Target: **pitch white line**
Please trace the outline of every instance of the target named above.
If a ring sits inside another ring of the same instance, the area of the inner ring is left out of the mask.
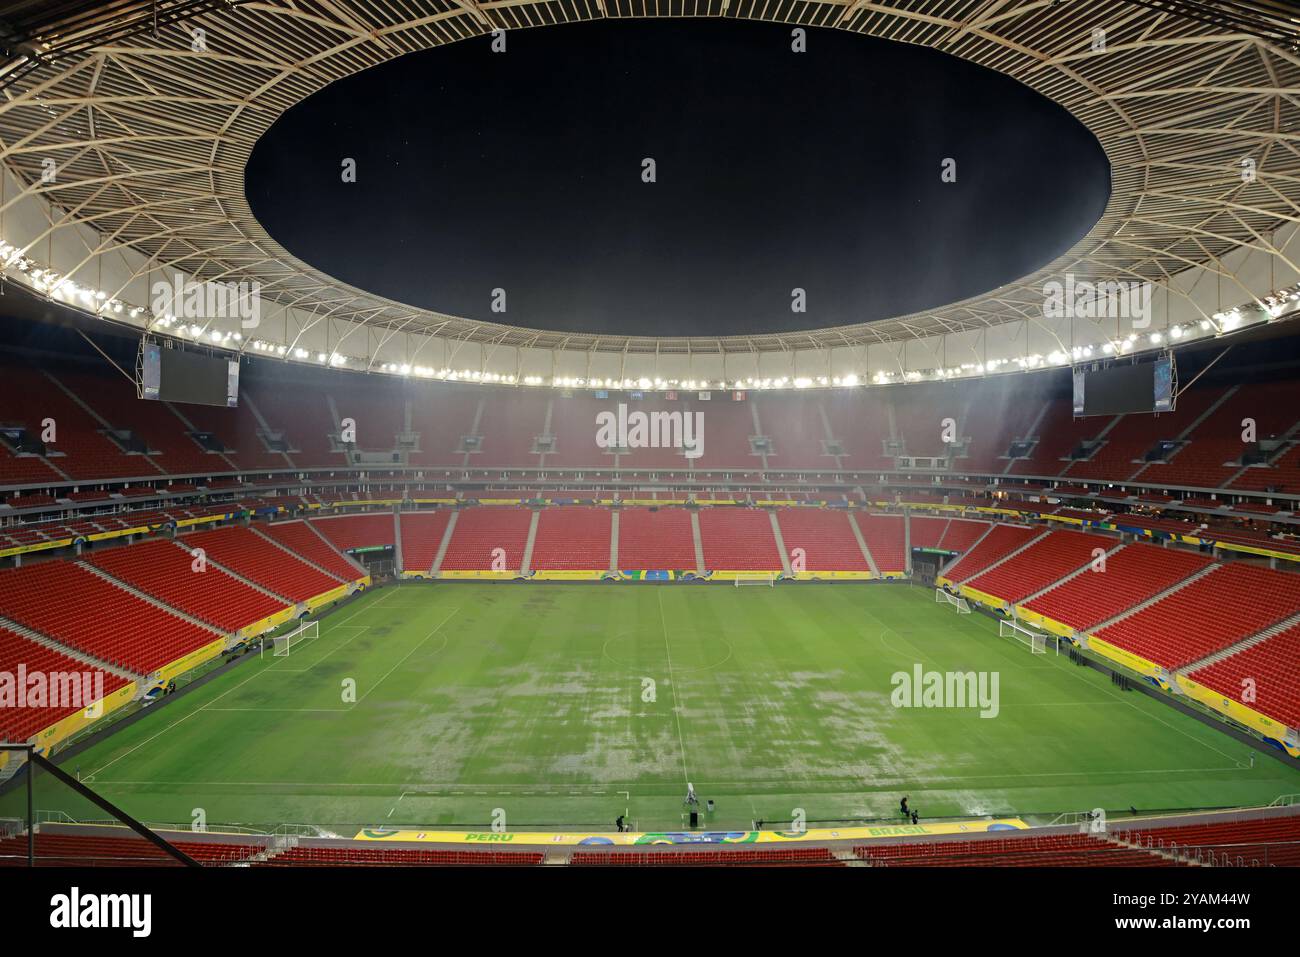
[[[163,734],[196,715],[210,708],[213,704],[262,674],[276,669],[271,665],[259,670],[234,686],[188,714],[162,729],[132,748],[98,768],[83,780],[89,782],[99,773],[148,744]],[[333,624],[330,628],[335,628],[346,623],[362,613],[380,605],[391,593],[383,595],[376,601],[356,610],[346,618]]]
[[[450,613],[416,645],[382,676],[355,702],[359,706],[372,691],[376,688],[415,652],[444,627],[446,623],[460,611],[462,606],[458,606]],[[446,647],[445,635],[444,644],[439,651]]]
[[[680,702],[678,698],[676,683],[673,677],[673,669],[665,616],[662,600],[662,589],[657,589],[656,593],[659,607],[666,652],[669,681],[673,693],[674,703],[674,710],[681,753],[684,781],[689,783],[690,779],[687,767],[686,752],[681,724],[680,707]]]

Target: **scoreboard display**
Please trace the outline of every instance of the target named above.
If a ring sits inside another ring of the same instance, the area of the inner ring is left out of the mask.
[[[181,403],[235,408],[238,402],[239,360],[162,347],[156,342],[142,341],[140,351],[138,394],[140,398]]]
[[[1155,413],[1172,411],[1175,405],[1173,356],[1166,356],[1152,362],[1108,366],[1092,369],[1075,369],[1073,383],[1073,411],[1076,416],[1116,415],[1130,413]]]

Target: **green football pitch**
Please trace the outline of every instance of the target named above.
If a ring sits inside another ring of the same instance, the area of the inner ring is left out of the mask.
[[[701,586],[412,583],[377,590],[321,620],[319,636],[284,656],[248,660],[71,757],[62,765],[141,821],[189,825],[200,808],[208,826],[312,823],[349,836],[358,827],[486,827],[503,815],[506,826],[609,829],[624,812],[640,831],[680,828],[687,781],[716,806],[704,823],[727,830],[791,820],[800,807],[809,823],[891,816],[904,793],[923,817],[1010,814],[1049,817],[1059,811],[1181,808],[1257,804],[1300,790],[1300,773],[1139,692],[1119,690],[1102,674],[998,636],[996,622],[933,603],[933,591],[901,585]],[[998,673],[997,716],[981,717],[979,708],[902,708],[892,704],[893,675],[923,671]],[[105,816],[47,779],[38,779],[35,808],[85,819]],[[10,792],[0,813],[11,813],[20,793]]]

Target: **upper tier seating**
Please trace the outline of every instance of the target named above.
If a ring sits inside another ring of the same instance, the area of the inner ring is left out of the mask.
[[[1027,549],[993,569],[966,582],[972,588],[1014,604],[1092,561],[1096,549],[1107,551],[1119,544],[1117,539],[1077,532],[1061,530],[1055,531],[1036,541]]]
[[[1143,602],[1199,570],[1209,563],[1209,559],[1195,552],[1134,542],[1107,557],[1104,572],[1080,574],[1026,604],[1028,609],[1080,630],[1099,624]]]
[[[402,547],[401,566],[406,571],[430,571],[452,513],[444,508],[435,511],[403,512],[399,515]]]
[[[652,510],[646,507],[625,507],[620,510],[618,568],[628,570],[674,570],[695,571],[696,563],[690,510],[669,507]]]
[[[55,673],[76,674],[101,671],[88,664],[4,628],[0,628],[0,671],[17,678],[20,666],[25,666],[27,676],[43,672],[48,689]],[[0,707],[0,742],[25,742],[44,729],[94,703],[94,688],[92,679],[91,700],[57,701],[47,696],[42,703],[20,707],[16,703]],[[102,672],[102,690],[105,697],[126,684],[126,679],[110,672]],[[84,688],[79,679],[76,688]]]
[[[1224,394],[1224,388],[1205,387],[1189,391],[1180,396],[1176,411],[1156,415],[1144,414],[1129,414],[1120,417],[1119,422],[1104,436],[1104,443],[1089,459],[1072,463],[1063,474],[1067,476],[1088,479],[1109,478],[1130,479],[1146,468],[1144,456],[1161,440],[1174,440]]]
[[[1241,469],[1240,458],[1247,447],[1243,441],[1243,419],[1254,418],[1259,439],[1282,434],[1295,422],[1300,401],[1300,383],[1289,381],[1242,385],[1191,432],[1189,441],[1177,449],[1167,462],[1148,465],[1137,477],[1137,481],[1161,484],[1207,488],[1219,488]]]
[[[484,571],[493,570],[496,554],[500,554],[506,571],[518,572],[521,567],[533,511],[523,507],[493,506],[476,506],[460,510],[452,536],[440,567],[440,571]]]
[[[151,459],[158,469],[170,475],[199,474],[231,471],[231,464],[220,455],[205,451],[188,433],[189,429],[168,403],[157,401],[140,401],[130,383],[115,372],[108,374],[96,371],[67,368],[54,371],[55,377],[90,407],[115,430],[126,430],[146,443]]]
[[[687,392],[675,400],[654,392],[639,400],[619,391],[599,400],[592,392],[559,393],[296,370],[271,374],[255,362],[241,383],[243,401],[234,409],[137,401],[130,383],[104,363],[51,362],[46,373],[17,356],[5,362],[6,395],[0,398],[0,426],[20,427],[37,438],[45,418],[55,419],[59,432],[45,459],[0,448],[0,487],[166,475],[226,475],[238,471],[341,468],[357,464],[339,440],[342,419],[355,420],[357,450],[391,454],[395,467],[427,468],[429,480],[447,479],[465,468],[484,478],[501,468],[558,468],[587,477],[616,468],[658,472],[661,477],[722,469],[741,479],[767,469],[800,472],[811,482],[837,468],[866,474],[906,466],[893,454],[951,458],[950,469],[987,474],[1057,476],[1259,490],[1272,487],[1300,489],[1300,443],[1282,449],[1272,465],[1239,469],[1241,418],[1255,418],[1260,438],[1286,438],[1299,420],[1300,384],[1288,381],[1245,381],[1230,388],[1202,381],[1184,392],[1174,413],[1074,418],[1066,376],[1056,373],[942,384],[920,383],[885,389],[755,392],[736,402],[734,393],[717,391],[709,402]],[[704,455],[690,463],[674,448],[601,449],[596,444],[596,414],[616,411],[621,402],[632,412],[675,412],[704,415]],[[1190,436],[1167,463],[1144,464],[1158,440],[1175,440]],[[1082,443],[1105,432],[1101,446],[1086,461],[1068,458]],[[107,435],[111,426],[153,454],[129,453]],[[1007,456],[1014,441],[1033,441],[1029,457],[1011,460]],[[943,441],[943,420],[952,419],[961,433],[955,446]],[[223,451],[207,451],[194,434],[211,433]]]
[[[829,471],[837,468],[835,457],[825,452],[825,426],[817,397],[797,394],[793,396],[763,396],[758,399],[759,417],[763,433],[772,439],[773,448],[768,457],[768,468],[779,469],[813,468]]]
[[[1216,691],[1293,728],[1300,728],[1300,625],[1296,625],[1232,655],[1197,670],[1190,675],[1193,679]],[[1247,688],[1251,689],[1250,702],[1243,699]]]
[[[96,553],[90,558],[91,563],[118,579],[222,630],[232,632],[283,610],[285,604],[210,565],[201,572],[194,571],[192,557],[169,540],[158,539]]]
[[[715,507],[701,510],[698,515],[706,569],[710,571],[769,571],[780,574],[783,565],[772,530],[769,513],[765,510],[731,507]]]
[[[804,557],[804,568],[808,571],[868,571],[869,567],[851,527],[849,512],[839,509],[779,508],[777,514],[785,547],[793,565],[796,560],[796,549],[801,549]]]
[[[538,527],[531,559],[531,567],[535,570],[602,570],[610,566],[611,514],[609,509],[600,507],[563,506],[542,509],[539,515]]]
[[[890,438],[888,406],[882,401],[868,401],[856,393],[834,391],[822,397],[823,406],[830,424],[831,437],[842,446],[841,468],[853,470],[893,469],[895,459],[884,454],[884,442]]]
[[[48,460],[53,467],[74,479],[91,478],[116,479],[163,474],[146,456],[135,454],[127,455],[110,439],[103,434],[103,426],[42,371],[31,365],[15,362],[0,367],[5,387],[0,393],[0,416],[5,424],[24,427],[30,436],[40,439],[45,419],[52,419],[56,427],[54,441],[47,444]]]
[[[1065,458],[1084,440],[1094,438],[1112,421],[1112,417],[1104,416],[1074,418],[1072,399],[1066,395],[1050,401],[1041,419],[1030,435],[1010,437],[1017,439],[1036,439],[1028,457],[1012,461],[1006,474],[1054,476],[1061,475],[1070,464]]]
[[[1120,619],[1096,633],[1099,638],[1167,668],[1181,668],[1260,631],[1300,610],[1300,576],[1244,564],[1223,565],[1140,611]]]
[[[245,527],[231,526],[208,531],[182,535],[178,540],[188,549],[203,548],[209,560],[218,564],[292,602],[301,602],[339,587],[340,582],[305,563],[286,550]]]
[[[364,577],[364,572],[357,568],[320,537],[306,521],[297,520],[257,526],[258,530],[282,546],[287,548],[316,566],[344,581],[354,581]]]
[[[99,659],[141,674],[148,674],[220,638],[217,633],[197,626],[130,593],[87,569],[67,561],[55,560],[0,571],[0,614]]]
[[[983,570],[1029,542],[1042,533],[1043,529],[1014,525],[996,525],[971,549],[967,551],[950,567],[943,571],[943,576],[956,583],[961,583],[980,574]]]
[[[240,468],[245,470],[266,469],[282,470],[294,464],[285,453],[270,451],[260,434],[265,432],[253,411],[254,405],[250,395],[243,395],[232,416],[231,410],[213,406],[187,405],[183,407],[185,416],[195,429],[215,435],[227,451],[224,456]]]

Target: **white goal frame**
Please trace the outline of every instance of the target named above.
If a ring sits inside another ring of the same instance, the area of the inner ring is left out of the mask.
[[[956,610],[958,614],[971,614],[971,609],[969,603],[964,597],[954,595],[940,587],[935,588],[935,603],[946,603],[952,605]]]
[[[735,587],[739,587],[743,585],[763,585],[774,586],[778,574],[770,572],[736,572],[733,580]]]
[[[314,640],[319,637],[319,621],[312,621],[304,622],[292,631],[270,638],[273,657],[289,657],[294,649],[307,642]],[[264,656],[267,642],[263,641],[262,652],[259,657]]]
[[[1013,620],[999,619],[999,638],[1012,638],[1029,647],[1033,654],[1046,654],[1046,634],[1026,628]],[[1059,644],[1056,652],[1059,656]]]

